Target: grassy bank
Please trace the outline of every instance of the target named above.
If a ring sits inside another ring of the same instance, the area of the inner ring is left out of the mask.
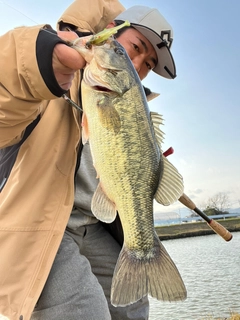
[[[225,318],[227,317],[221,318],[215,318],[211,317],[203,319],[201,320],[240,320],[240,314],[236,313],[233,313],[229,316],[231,317]]]
[[[183,238],[197,236],[213,234],[215,233],[208,225],[206,222],[194,222],[192,223],[172,224],[168,226],[158,226],[155,228],[158,235],[161,240],[175,239],[179,238]],[[240,218],[229,218],[229,219],[222,220],[224,219],[216,220],[218,222],[231,232],[238,231],[240,231]]]

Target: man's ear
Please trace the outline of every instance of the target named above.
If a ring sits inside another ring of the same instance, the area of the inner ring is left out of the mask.
[[[117,24],[113,21],[109,23],[106,27],[106,29],[115,27],[116,25]]]

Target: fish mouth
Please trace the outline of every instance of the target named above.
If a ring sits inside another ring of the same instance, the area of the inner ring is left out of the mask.
[[[109,89],[109,88],[97,85],[96,86],[92,86],[93,89],[97,91],[111,93],[115,92]]]
[[[96,91],[108,93],[114,93],[114,92],[110,86],[106,83],[101,82],[93,76],[93,74],[89,72],[87,72],[84,76],[84,80],[87,85],[91,87],[91,89],[95,90]]]
[[[92,73],[90,69],[87,67],[86,66],[83,77],[84,81],[91,89],[99,92],[103,92],[109,94],[121,95],[122,93],[121,89],[116,86],[114,86],[114,88],[107,82],[103,81],[103,79],[99,79],[99,78],[96,74]],[[107,71],[105,72],[110,72],[109,69],[104,68],[98,65],[98,68]]]

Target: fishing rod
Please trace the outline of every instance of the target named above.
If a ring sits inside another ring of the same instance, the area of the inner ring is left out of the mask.
[[[184,205],[191,210],[192,210],[195,212],[205,220],[210,228],[216,233],[222,237],[225,241],[229,241],[232,239],[232,235],[226,228],[216,221],[212,219],[211,219],[203,212],[198,208],[197,207],[193,201],[184,193],[183,194],[178,200]],[[162,154],[166,157],[174,152],[173,148],[171,147]]]

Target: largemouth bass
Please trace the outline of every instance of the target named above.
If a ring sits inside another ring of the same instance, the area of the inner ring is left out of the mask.
[[[92,212],[98,219],[107,223],[113,222],[118,211],[123,229],[124,237],[124,243],[116,265],[112,281],[111,296],[111,303],[115,306],[124,306],[135,302],[148,294],[159,300],[168,301],[184,300],[186,296],[186,288],[177,268],[157,236],[154,228],[153,213],[153,199],[166,206],[174,202],[183,194],[183,186],[182,177],[174,167],[162,154],[161,145],[163,134],[159,128],[163,118],[156,113],[150,112],[141,82],[135,69],[124,48],[114,38],[110,38],[103,44],[84,47],[82,40],[75,41],[74,47],[84,56],[88,63],[85,69],[82,84],[82,102],[83,108],[82,129],[83,143],[89,140],[94,165],[99,183],[92,200]]]

